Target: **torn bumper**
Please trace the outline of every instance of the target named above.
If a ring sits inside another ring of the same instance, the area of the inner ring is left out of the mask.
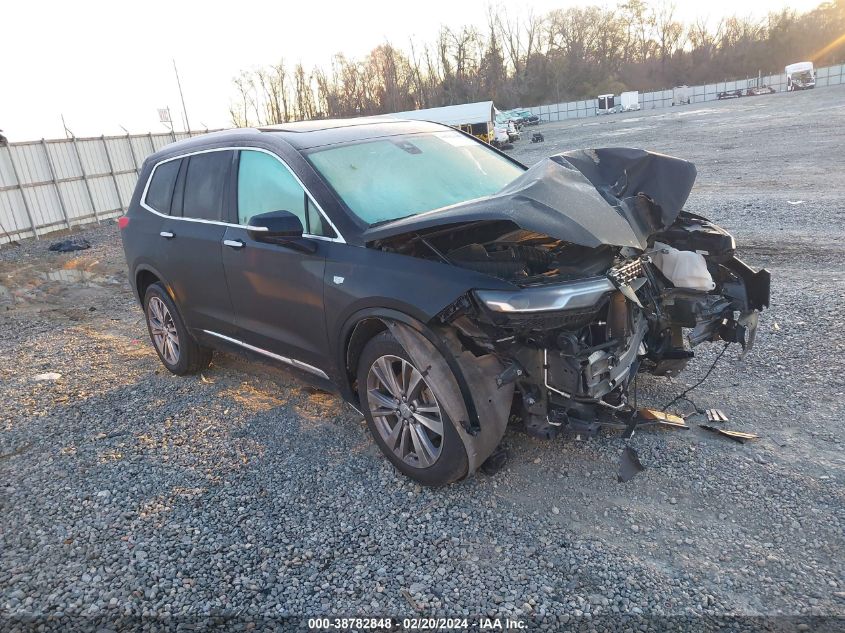
[[[769,305],[769,273],[765,270],[755,271],[728,253],[700,263],[701,285],[711,290],[674,287],[648,255],[634,257],[611,268],[605,276],[507,291],[476,290],[473,294],[476,313],[464,309],[450,312],[448,321],[481,347],[486,346],[500,359],[503,371],[496,379],[499,385],[513,384],[523,406],[523,417],[530,432],[546,438],[555,434],[554,428],[573,421],[594,423],[602,413],[628,411],[628,387],[639,370],[660,374],[677,373],[694,354],[691,349],[702,342],[719,340],[740,343],[746,352],[753,344],[760,311]]]
[[[770,305],[770,295],[771,275],[767,269],[762,269],[755,271],[737,257],[734,257],[724,265],[742,280],[742,292],[737,292],[740,296],[744,295],[746,306],[746,311],[756,310],[761,311]]]

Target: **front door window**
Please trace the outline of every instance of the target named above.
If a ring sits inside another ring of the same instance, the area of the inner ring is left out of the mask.
[[[246,225],[253,216],[264,213],[276,211],[287,211],[299,217],[305,234],[328,237],[335,237],[334,231],[322,220],[321,215],[301,185],[285,165],[276,156],[263,152],[243,149],[240,154],[238,180],[238,223]]]

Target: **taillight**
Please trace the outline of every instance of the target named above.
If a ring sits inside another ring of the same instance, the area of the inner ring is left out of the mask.
[[[120,216],[118,219],[118,223],[119,229],[123,230],[124,229],[128,226],[129,222],[129,217],[124,215],[125,216]]]

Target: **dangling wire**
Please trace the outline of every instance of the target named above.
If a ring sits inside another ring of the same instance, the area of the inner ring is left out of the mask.
[[[692,386],[688,388],[672,400],[662,407],[662,411],[666,411],[671,406],[680,400],[684,400],[692,404],[697,413],[704,413],[704,410],[699,408],[694,401],[687,397],[689,393],[704,383],[715,368],[717,364],[726,351],[730,343],[725,343],[723,348],[716,357],[710,367],[702,378]]]

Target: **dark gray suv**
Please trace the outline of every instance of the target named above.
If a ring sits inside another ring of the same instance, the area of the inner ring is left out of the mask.
[[[439,124],[383,119],[315,121],[205,135],[171,145],[146,159],[128,212],[119,221],[133,289],[145,312],[151,338],[165,368],[180,376],[207,368],[216,347],[238,350],[290,365],[321,387],[336,390],[364,414],[378,446],[400,471],[425,484],[449,483],[474,472],[497,447],[514,412],[533,436],[552,437],[562,428],[593,428],[608,416],[625,418],[636,413],[628,403],[629,385],[638,371],[679,372],[699,342],[721,340],[751,346],[759,312],[769,304],[769,273],[752,270],[736,257],[734,239],[721,228],[682,209],[695,177],[695,167],[685,161],[634,149],[585,150],[549,157],[529,169],[477,139]]]

